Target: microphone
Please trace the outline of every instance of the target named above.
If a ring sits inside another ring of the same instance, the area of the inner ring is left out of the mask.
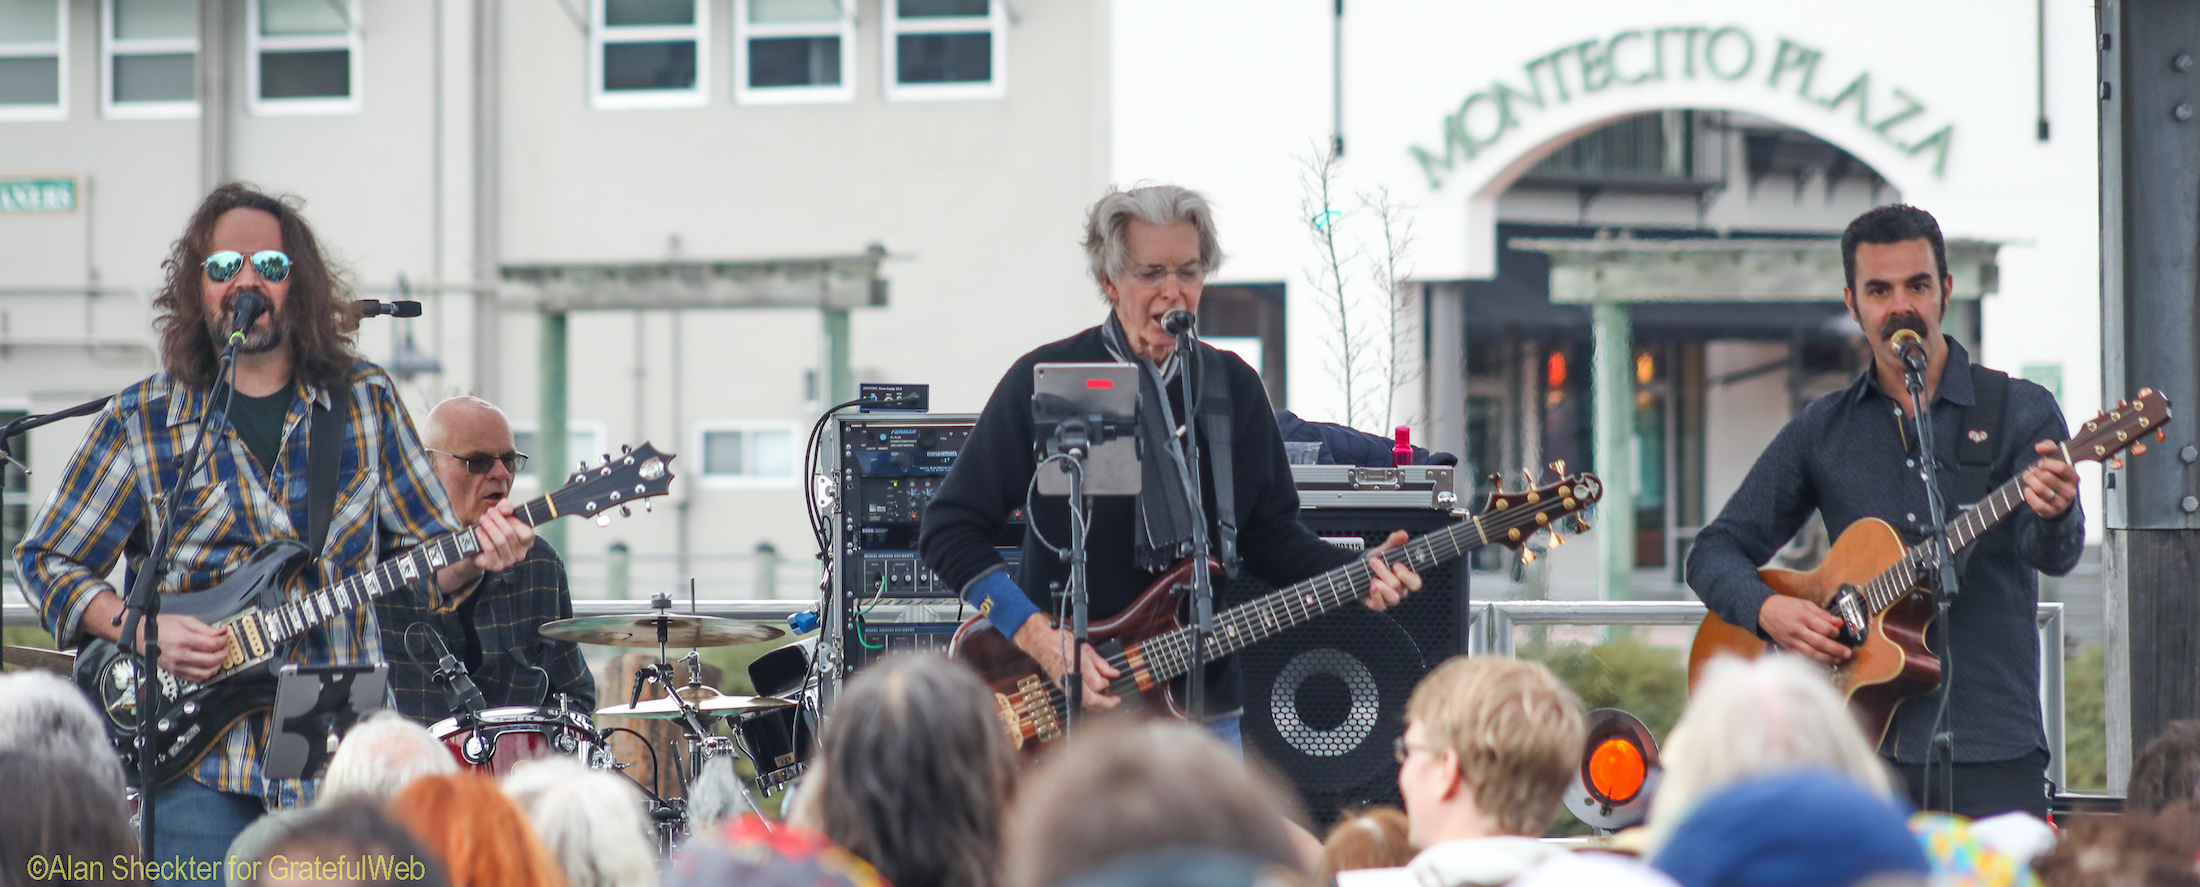
[[[437,667],[431,675],[431,679],[448,685],[448,692],[467,713],[476,713],[488,707],[483,693],[471,679],[464,665],[457,660],[441,637],[431,628],[425,633],[438,651]],[[410,627],[407,631],[407,642],[410,647]],[[413,623],[418,626],[426,627],[424,623]]]
[[[1889,343],[1895,348],[1897,354],[1912,371],[1923,372],[1928,364],[1921,336],[1912,329],[1905,328],[1896,331],[1889,339]]]
[[[257,290],[246,290],[237,295],[232,304],[232,319],[228,341],[232,344],[241,344],[250,328],[262,315],[267,313],[270,307],[266,296]]]
[[[360,309],[362,318],[381,316],[389,316],[401,318],[412,318],[422,316],[423,309],[420,302],[411,300],[399,300],[386,303],[373,299],[359,299],[354,302]]]
[[[1163,329],[1173,336],[1180,336],[1193,331],[1196,326],[1196,315],[1191,311],[1179,309],[1163,316]]]

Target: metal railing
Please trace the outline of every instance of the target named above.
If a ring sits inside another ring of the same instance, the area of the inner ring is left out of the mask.
[[[1698,625],[1707,613],[1706,607],[1698,601],[1490,601],[1470,603],[1471,621],[1467,645],[1469,654],[1515,655],[1514,628],[1521,625]],[[2035,619],[2039,636],[2040,698],[2045,734],[2050,754],[2049,777],[2058,788],[2067,788],[2064,685],[2064,603],[2040,601]]]

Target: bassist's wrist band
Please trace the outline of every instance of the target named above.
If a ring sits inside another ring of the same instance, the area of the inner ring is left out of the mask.
[[[1003,636],[1013,638],[1014,634],[1030,617],[1040,611],[1010,577],[1005,569],[996,569],[965,587],[963,598],[965,602],[975,607]]]

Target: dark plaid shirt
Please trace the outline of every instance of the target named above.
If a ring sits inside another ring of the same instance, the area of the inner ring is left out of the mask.
[[[576,709],[593,710],[596,698],[594,679],[576,644],[542,637],[538,629],[547,622],[573,616],[565,569],[554,548],[538,537],[524,560],[510,568],[485,575],[478,586],[449,612],[437,612],[422,595],[391,595],[378,601],[377,613],[383,634],[383,648],[391,663],[390,681],[400,713],[427,724],[452,715],[454,703],[428,676],[436,667],[438,651],[423,634],[431,629],[464,664],[490,707],[556,705],[554,693],[568,694]],[[411,645],[407,643],[407,629],[417,623],[425,627],[411,630]]]
[[[1868,368],[1850,386],[1817,399],[1787,424],[1758,460],[1715,521],[1700,532],[1687,563],[1688,583],[1714,613],[1733,625],[1757,631],[1757,610],[1772,593],[1755,572],[1817,511],[1834,535],[1859,519],[1876,516],[1898,530],[1906,544],[1916,544],[1928,509],[1915,464],[1919,454],[1914,429]],[[2004,761],[2046,749],[2038,691],[2037,572],[2068,574],[2082,553],[2084,521],[2075,500],[2058,518],[2043,521],[2025,504],[1970,546],[1960,577],[1961,593],[1946,620],[1935,620],[1926,633],[1930,650],[1948,651],[1949,622],[1955,637],[1949,718],[1958,762]],[[2035,441],[2068,439],[2062,413],[2050,393],[2036,383],[2010,379],[1990,480],[1998,485],[2036,462]],[[1936,475],[1951,519],[1958,508],[1956,451],[1966,408],[1975,405],[1969,355],[1951,337],[1948,357],[1932,401]],[[1882,752],[1903,763],[1924,763],[1941,691],[1909,699],[1898,708]]]

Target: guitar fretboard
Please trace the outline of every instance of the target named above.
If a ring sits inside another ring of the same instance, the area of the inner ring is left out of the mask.
[[[2006,481],[1992,493],[1950,521],[1947,528],[1951,552],[1959,553],[2011,514],[2021,502],[2021,472]],[[1866,584],[1864,594],[1870,612],[1876,614],[1902,599],[1917,587],[1934,556],[1929,541],[1909,547],[1901,560]]]
[[[271,610],[262,611],[260,617],[271,639],[277,643],[296,638],[308,629],[338,615],[354,611],[397,588],[418,581],[434,581],[434,574],[442,567],[479,553],[482,549],[475,527],[433,538],[398,556],[333,584],[308,593]],[[557,516],[548,497],[539,497],[518,508],[513,516],[535,527]]]

